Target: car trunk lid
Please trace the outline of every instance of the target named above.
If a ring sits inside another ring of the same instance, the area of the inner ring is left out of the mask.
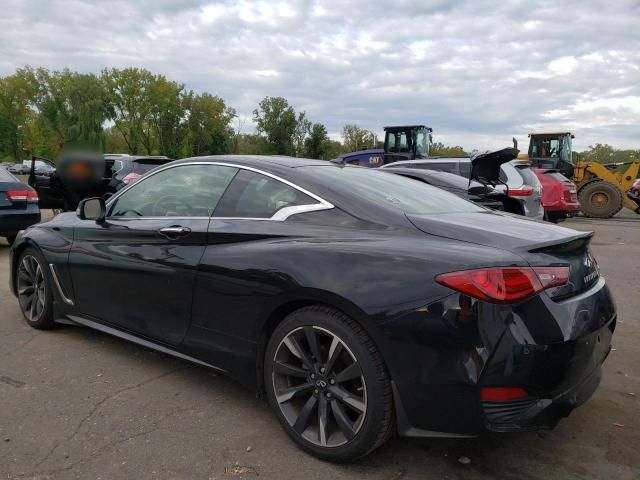
[[[554,300],[577,294],[595,284],[599,278],[599,269],[588,247],[594,232],[581,232],[540,222],[534,222],[512,215],[489,212],[475,212],[432,215],[420,215],[406,214],[409,221],[418,229],[428,234],[504,250],[517,254],[532,266],[546,266],[567,265],[571,268],[569,282],[564,286],[546,291]]]

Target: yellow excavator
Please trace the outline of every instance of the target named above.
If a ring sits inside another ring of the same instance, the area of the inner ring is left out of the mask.
[[[548,133],[529,133],[530,140],[528,154],[519,156],[519,158],[528,158],[533,167],[557,169],[576,184],[582,211],[585,216],[596,218],[609,218],[615,215],[624,207],[640,214],[640,200],[628,194],[633,184],[640,174],[640,159],[628,162],[621,162],[605,164],[592,161],[578,160],[576,152],[572,152],[572,140],[575,136],[570,132],[550,132]],[[627,166],[624,172],[615,172],[620,166]]]

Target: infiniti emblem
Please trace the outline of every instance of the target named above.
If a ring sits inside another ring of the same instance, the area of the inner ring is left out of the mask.
[[[584,261],[584,266],[590,269],[592,268],[593,262],[589,253],[585,258]]]
[[[319,380],[316,382],[316,386],[320,388],[326,388],[327,386],[327,382],[324,380]]]

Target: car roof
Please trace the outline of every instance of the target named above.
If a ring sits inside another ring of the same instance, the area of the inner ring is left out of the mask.
[[[407,160],[399,161],[384,165],[383,168],[387,167],[387,168],[391,165],[409,165],[414,164],[437,163],[441,163],[470,162],[470,157],[466,156],[462,156],[460,157],[431,157],[424,159]]]
[[[165,156],[159,156],[137,155],[121,155],[105,154],[105,158],[110,160],[127,161],[132,161],[144,159],[159,160],[174,161],[170,158]]]
[[[407,176],[429,178],[448,184],[454,187],[467,189],[472,186],[482,186],[479,182],[471,180],[471,181],[466,177],[454,173],[435,170],[408,168],[391,168],[389,169],[383,169],[386,171]]]
[[[298,168],[308,166],[332,166],[339,168],[341,165],[325,160],[308,159],[284,156],[248,155],[214,155],[212,156],[191,157],[176,161],[173,163],[184,163],[198,161],[221,162],[226,162],[259,169],[276,168]]]

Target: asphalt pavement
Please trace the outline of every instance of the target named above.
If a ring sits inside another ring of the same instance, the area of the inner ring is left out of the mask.
[[[476,439],[394,439],[368,457],[347,465],[327,464],[300,451],[284,433],[264,401],[231,380],[185,362],[85,328],[67,326],[51,331],[36,331],[27,326],[8,287],[8,246],[0,241],[0,478],[13,479],[255,479],[466,479],[640,479],[640,217],[623,214],[611,220],[574,219],[564,224],[577,229],[596,231],[592,249],[616,297],[620,320],[614,336],[614,348],[605,365],[603,382],[593,397],[550,432],[518,434],[488,434]]]

